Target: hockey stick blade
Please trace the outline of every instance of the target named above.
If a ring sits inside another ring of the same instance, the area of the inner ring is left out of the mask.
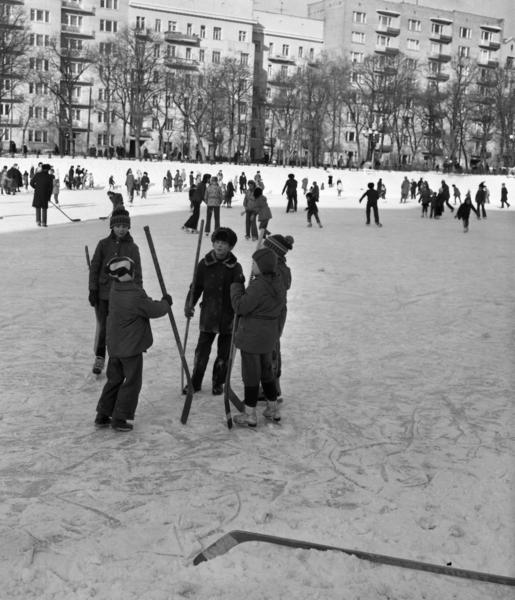
[[[292,548],[341,552],[361,559],[380,564],[435,573],[441,575],[457,577],[502,585],[515,586],[515,578],[472,570],[463,569],[408,559],[344,548],[264,534],[239,530],[234,530],[224,535],[194,558],[193,564],[197,565],[203,562],[224,554],[237,545],[246,542],[264,542]]]

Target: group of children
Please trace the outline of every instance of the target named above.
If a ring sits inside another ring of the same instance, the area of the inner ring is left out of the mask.
[[[291,272],[286,263],[285,254],[292,249],[294,240],[291,236],[271,235],[263,238],[261,245],[253,254],[252,275],[246,288],[242,267],[233,253],[237,240],[236,232],[226,227],[218,227],[211,236],[212,248],[198,264],[195,281],[190,285],[184,309],[186,319],[193,317],[195,305],[200,301],[200,333],[195,351],[191,380],[195,392],[200,391],[214,341],[217,337],[217,352],[212,371],[212,395],[221,395],[224,391],[234,326],[234,344],[240,351],[245,411],[235,416],[234,423],[255,428],[258,420],[256,410],[261,385],[267,403],[263,416],[276,422],[281,420],[279,404],[281,367],[280,340],[286,319],[286,294],[291,284]],[[89,302],[95,310],[97,325],[93,371],[97,376],[104,369],[106,350],[109,357],[106,371],[107,379],[96,407],[95,427],[110,427],[119,432],[131,431],[142,383],[143,353],[153,344],[150,319],[165,316],[172,301],[168,295],[158,302],[150,299],[142,288],[142,272],[139,250],[130,234],[130,216],[123,206],[116,206],[110,220],[110,234],[99,242],[92,257],[89,274]]]

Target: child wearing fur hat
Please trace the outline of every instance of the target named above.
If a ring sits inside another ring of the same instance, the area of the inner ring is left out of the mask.
[[[195,391],[200,391],[214,340],[218,335],[217,346],[217,355],[213,365],[212,378],[212,395],[219,395],[223,393],[230,352],[234,311],[231,304],[230,289],[233,282],[244,281],[242,268],[232,251],[237,242],[237,236],[231,228],[221,227],[211,234],[213,249],[199,262],[194,287],[190,286],[185,303],[185,317],[193,317],[195,304],[202,298],[200,316],[200,333],[195,351],[192,378],[192,384]]]
[[[286,292],[290,289],[292,281],[291,271],[286,262],[286,253],[293,248],[294,238],[290,236],[283,236],[279,234],[267,236],[262,245],[273,250],[277,257],[277,271],[282,279]],[[282,368],[282,359],[280,349],[280,338],[273,353],[273,367],[277,393],[277,398],[278,402],[282,402],[280,380]],[[283,332],[287,314],[287,304],[285,295],[285,300],[284,307],[279,319],[279,339]]]
[[[264,415],[278,422],[281,417],[277,402],[277,392],[273,367],[273,353],[279,339],[280,331],[280,320],[286,300],[286,290],[282,278],[277,272],[277,256],[270,248],[264,247],[257,250],[253,255],[252,278],[246,290],[243,282],[236,282],[231,285],[231,297],[232,305],[239,318],[234,340],[241,353],[241,364],[244,392],[245,412],[234,416],[234,423],[256,428],[257,422],[256,410],[260,382],[267,402],[267,406]]]
[[[113,282],[109,294],[109,313],[107,319],[107,345],[109,357],[106,373],[107,380],[97,404],[97,414],[94,422],[96,427],[101,428],[111,426],[115,431],[126,432],[133,430],[133,425],[127,422],[134,419],[142,384],[143,354],[153,343],[152,333],[149,320],[164,316],[173,302],[168,294],[159,301],[152,300],[135,280],[136,264],[129,256],[115,256],[106,264],[106,272]]]
[[[93,368],[93,373],[100,374],[105,364],[106,348],[106,323],[109,310],[109,295],[112,281],[105,270],[107,265],[112,258],[118,256],[127,256],[135,262],[134,280],[137,285],[142,286],[142,273],[140,256],[138,247],[134,242],[129,232],[130,226],[130,217],[128,211],[122,206],[115,206],[110,219],[110,227],[111,231],[108,237],[101,239],[98,243],[92,258],[89,274],[89,303],[95,310],[97,321],[97,328],[94,345],[95,357]]]

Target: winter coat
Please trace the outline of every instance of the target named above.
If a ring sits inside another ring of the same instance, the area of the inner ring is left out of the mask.
[[[296,195],[298,182],[293,178],[288,178],[285,183],[281,193],[282,195],[286,190],[287,197],[292,197]]]
[[[113,281],[109,297],[109,311],[107,319],[106,339],[109,356],[119,358],[135,356],[141,354],[151,347],[153,340],[149,319],[165,316],[170,306],[166,300],[155,301],[148,297],[144,290],[133,281],[123,282]]]
[[[239,318],[238,325],[235,335],[235,346],[245,352],[255,354],[263,354],[272,352],[276,346],[280,335],[280,319],[286,300],[286,290],[281,276],[276,273],[274,274],[259,275],[252,279],[246,291],[243,283],[235,283],[231,285],[231,297],[232,305]]]
[[[208,206],[212,206],[216,207],[221,205],[223,201],[223,193],[221,187],[216,183],[210,183],[207,187],[205,193],[204,199],[207,205]]]
[[[249,188],[245,193],[245,194],[243,202],[243,208],[244,208],[246,212],[252,213],[256,213],[256,200],[254,196],[253,192],[254,191]]]
[[[410,184],[409,180],[405,179],[404,179],[401,185],[401,193],[404,195],[408,195],[410,191]]]
[[[47,209],[49,201],[51,198],[53,190],[53,177],[47,170],[43,170],[36,173],[30,183],[30,184],[34,189],[34,193],[32,205],[33,207],[38,208]]]
[[[140,287],[142,287],[142,276],[141,261],[138,247],[128,232],[120,241],[112,231],[109,236],[99,241],[91,261],[91,265],[89,273],[89,290],[97,290],[99,293],[99,298],[103,300],[108,300],[113,279],[106,273],[106,265],[114,256],[126,256],[132,259],[135,263],[135,274],[134,281]]]
[[[18,188],[22,187],[23,183],[21,172],[16,168],[13,165],[7,172],[7,177],[11,179],[11,184],[13,188],[13,189],[17,190]]]
[[[486,194],[484,188],[479,188],[477,191],[475,196],[475,200],[476,204],[480,205],[485,203],[486,198]]]
[[[141,179],[141,190],[143,191],[147,191],[149,187],[150,181],[148,175],[143,175]]]
[[[254,212],[256,212],[258,221],[266,221],[272,219],[272,214],[270,209],[267,203],[267,198],[263,195],[255,199]]]
[[[135,187],[135,179],[133,174],[132,173],[128,173],[126,177],[126,179],[125,184],[128,191],[131,192]]]
[[[311,213],[313,214],[318,213],[318,205],[317,207],[318,198],[314,196],[313,196],[307,199],[307,210]]]
[[[53,192],[54,196],[59,195],[60,189],[60,183],[59,178],[54,178],[53,185]]]
[[[233,182],[229,180],[226,187],[226,193],[225,195],[227,200],[232,200],[232,199],[234,196],[235,190]]]
[[[467,197],[463,203],[459,206],[456,215],[456,219],[467,221],[469,218],[471,210],[478,216],[480,216],[478,212],[471,202],[470,197]]]
[[[279,255],[278,258],[277,271],[281,278],[284,285],[286,292],[290,289],[292,281],[291,269],[287,266],[285,257]],[[279,318],[279,335],[282,335],[287,315],[287,298],[285,294],[285,300],[284,307]]]
[[[186,306],[189,306],[191,296],[191,306],[194,306],[202,295],[200,318],[200,330],[204,332],[231,334],[234,314],[231,302],[230,289],[232,283],[243,280],[243,271],[235,256],[231,252],[223,261],[217,260],[214,251],[210,251],[198,264],[195,286],[192,293],[191,286],[186,299]]]

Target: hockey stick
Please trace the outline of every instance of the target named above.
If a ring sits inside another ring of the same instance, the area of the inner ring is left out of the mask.
[[[202,219],[200,223],[199,235],[197,245],[192,281],[188,303],[188,309],[190,309],[188,312],[193,308],[191,299],[193,295],[196,281],[200,251],[202,240],[203,233],[204,229],[204,220]],[[187,316],[186,325],[183,346],[184,352],[186,352],[186,348],[187,344],[191,316]],[[184,371],[185,370],[181,369],[181,391],[184,386]]]
[[[80,218],[76,218],[74,219],[70,217],[57,205],[49,199],[49,202],[56,208],[67,218],[72,222],[80,222],[81,220]]]
[[[170,305],[168,312],[169,317],[175,339],[182,363],[182,367],[186,375],[188,390],[184,403],[183,410],[181,416],[181,423],[186,424],[192,403],[193,393],[193,389],[190,374],[181,341],[180,336],[172,310]],[[154,264],[157,276],[163,296],[165,296],[167,293],[154,245],[150,231],[149,226],[144,226],[144,230]]]
[[[224,535],[194,558],[193,564],[197,565],[203,562],[224,554],[240,543],[249,542],[264,542],[292,548],[309,549],[324,551],[333,551],[340,552],[379,564],[388,565],[417,570],[432,572],[437,574],[476,580],[503,585],[515,586],[515,578],[472,570],[463,569],[402,558],[321,544],[253,532],[234,530]]]
[[[96,321],[96,325],[94,341],[94,346],[93,350],[96,355],[97,346],[99,337],[100,327],[100,323],[99,308],[97,304],[94,308],[95,312]],[[85,251],[88,270],[91,270],[91,261],[90,257],[88,245],[85,245]]]
[[[231,379],[232,369],[236,350],[234,341],[239,319],[235,313],[233,320],[231,339],[230,351],[224,389],[224,406],[227,425],[230,430],[233,424],[230,403],[234,405],[239,412],[244,412],[245,408],[245,404],[242,402],[234,391],[231,386]],[[260,230],[256,246],[256,250],[259,249],[260,245],[265,233],[264,229]],[[252,275],[252,269],[249,278],[249,282]]]

